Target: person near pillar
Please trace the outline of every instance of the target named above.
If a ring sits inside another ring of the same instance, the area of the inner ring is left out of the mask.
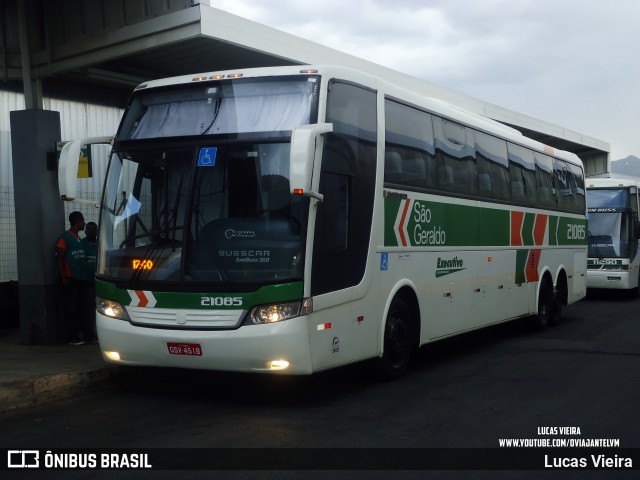
[[[95,283],[95,276],[97,264],[97,240],[98,228],[96,222],[87,222],[85,226],[85,237],[80,240],[85,254],[85,260],[86,274],[82,316],[87,334],[85,340],[92,343],[97,341],[96,322]]]
[[[85,282],[87,277],[85,252],[78,233],[84,230],[85,226],[84,216],[81,212],[75,211],[69,215],[70,228],[61,235],[56,244],[56,253],[58,270],[62,286],[65,317],[68,339],[70,345],[81,345],[85,343],[82,337],[83,324],[82,319],[82,307],[85,296]]]

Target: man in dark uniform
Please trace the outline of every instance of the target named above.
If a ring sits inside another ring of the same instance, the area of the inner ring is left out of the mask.
[[[57,260],[58,270],[63,289],[65,318],[67,326],[67,332],[70,345],[80,345],[84,344],[81,334],[82,325],[81,312],[85,288],[83,284],[86,279],[86,262],[85,253],[78,233],[85,229],[85,221],[81,212],[75,211],[69,215],[70,228],[61,235],[56,245]]]
[[[86,278],[85,283],[85,292],[83,304],[83,319],[86,323],[85,331],[89,334],[88,338],[85,333],[85,340],[94,343],[97,341],[96,327],[95,322],[96,318],[95,291],[95,275],[97,264],[97,240],[98,228],[96,222],[88,222],[85,226],[85,238],[81,239],[81,243],[85,253]]]

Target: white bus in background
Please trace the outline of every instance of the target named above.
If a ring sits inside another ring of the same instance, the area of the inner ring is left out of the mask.
[[[371,358],[385,377],[394,378],[405,373],[412,350],[424,344],[519,317],[529,317],[539,330],[558,320],[563,306],[583,298],[586,292],[586,215],[583,166],[577,156],[545,146],[505,126],[431,98],[420,96],[364,73],[347,68],[322,66],[251,69],[193,75],[146,82],[134,91],[115,138],[101,206],[97,289],[97,325],[101,349],[107,361],[122,364],[295,374],[307,374]],[[73,199],[73,175],[60,175],[61,195]],[[62,154],[62,164],[75,162],[78,156]]]
[[[638,238],[640,231],[638,224],[639,201],[638,194],[639,182],[631,179],[600,178],[587,180],[588,229],[588,266],[587,287],[591,288],[637,290],[640,284],[640,260]]]

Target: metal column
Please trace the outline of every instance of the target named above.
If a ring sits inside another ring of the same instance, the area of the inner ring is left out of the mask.
[[[54,253],[56,240],[65,229],[63,203],[59,197],[56,168],[48,169],[47,154],[55,153],[55,145],[61,136],[59,112],[43,110],[25,110],[10,112],[16,225],[19,289],[21,340],[23,344],[53,344],[64,338],[63,319],[58,320],[57,311],[59,292],[57,273]]]

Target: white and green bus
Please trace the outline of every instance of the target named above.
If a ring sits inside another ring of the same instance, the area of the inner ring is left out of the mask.
[[[638,238],[640,231],[638,220],[639,205],[638,192],[639,183],[633,179],[598,178],[587,181],[588,231],[588,264],[587,287],[601,289],[618,289],[638,292],[639,287],[640,265]]]
[[[375,77],[348,68],[322,66],[248,69],[150,81],[135,88],[115,137],[101,205],[97,291],[97,328],[104,359],[121,364],[295,374],[307,374],[371,358],[383,374],[391,378],[404,374],[413,349],[430,342],[516,318],[531,316],[538,330],[559,319],[562,307],[583,298],[586,291],[587,240],[583,166],[577,157],[526,138],[513,129],[436,100],[414,94]],[[61,195],[73,199],[72,165],[61,176]],[[77,157],[63,153],[65,163]]]

